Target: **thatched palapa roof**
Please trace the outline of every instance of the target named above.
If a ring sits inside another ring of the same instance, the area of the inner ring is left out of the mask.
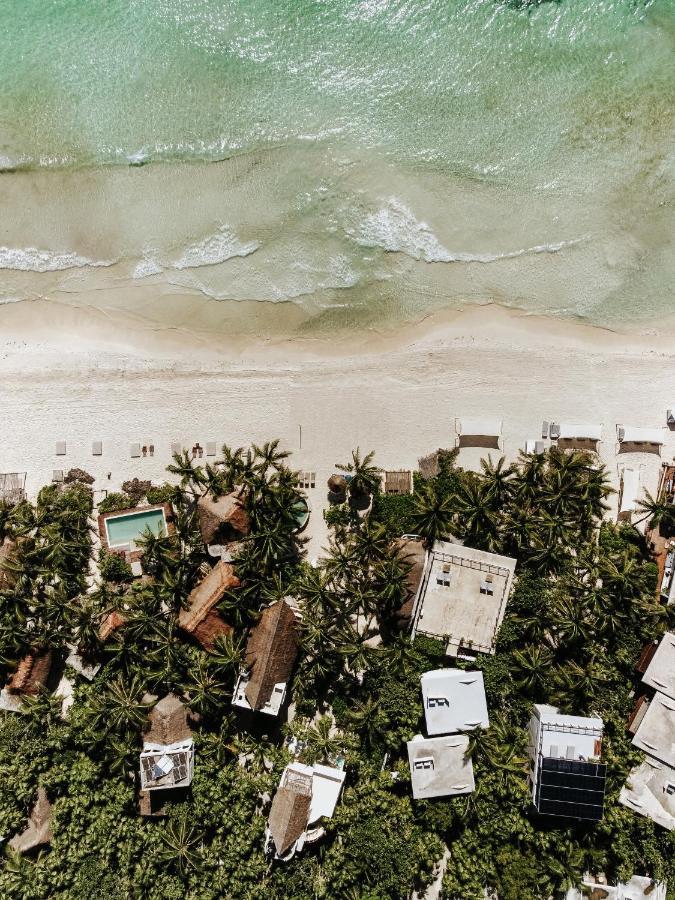
[[[269,700],[276,684],[289,682],[297,656],[299,643],[296,616],[286,600],[280,600],[264,610],[260,620],[252,630],[247,645],[245,663],[250,672],[249,680],[245,690],[246,697],[252,709],[261,710]]]
[[[235,574],[233,565],[220,560],[198,586],[192,590],[188,598],[189,607],[180,611],[179,618],[179,626],[191,634],[199,624],[222,598],[226,592],[238,587],[240,582]]]
[[[232,626],[225,622],[216,610],[211,609],[193,630],[192,635],[201,645],[205,650],[212,651],[214,648],[216,639],[221,636],[225,636],[233,632]]]
[[[98,634],[99,640],[104,643],[105,643],[112,634],[119,628],[124,625],[126,620],[124,618],[118,611],[111,611],[105,618],[101,624]]]
[[[150,727],[144,736],[144,742],[149,744],[168,745],[188,740],[193,736],[187,720],[188,711],[186,706],[173,694],[168,694],[154,706],[148,716]]]
[[[32,652],[23,657],[7,685],[7,690],[11,693],[19,694],[36,695],[41,687],[45,686],[51,670],[52,655],[50,650],[39,652]]]
[[[384,474],[384,490],[386,494],[400,495],[410,493],[412,489],[412,473],[408,470],[399,470],[395,471],[386,471]]]
[[[270,812],[268,823],[270,832],[278,855],[282,857],[301,836],[307,827],[312,796],[312,776],[296,771],[287,769],[283,781],[275,795]]]
[[[205,544],[224,543],[248,534],[250,530],[250,519],[244,506],[242,492],[238,490],[218,498],[209,492],[199,499],[197,503],[197,510],[201,535]]]
[[[394,542],[399,558],[411,567],[406,576],[406,597],[398,613],[398,618],[404,622],[410,621],[413,611],[414,602],[424,571],[426,559],[426,552],[423,540],[419,538],[401,538]]]

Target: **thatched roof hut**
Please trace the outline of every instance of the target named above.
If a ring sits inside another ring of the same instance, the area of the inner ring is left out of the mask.
[[[399,538],[394,544],[400,559],[411,567],[406,577],[406,597],[398,613],[398,619],[403,623],[407,623],[411,620],[415,598],[424,573],[426,558],[426,551],[423,540],[419,538]]]
[[[26,828],[23,832],[14,836],[9,842],[9,846],[14,852],[25,853],[37,847],[48,844],[52,839],[51,822],[52,808],[44,788],[39,787],[37,793],[37,799],[31,811]]]
[[[240,489],[229,494],[216,498],[210,491],[197,501],[197,512],[202,539],[206,545],[225,543],[248,534],[250,530],[250,520],[247,512],[243,504],[243,495]]]
[[[188,740],[192,737],[192,731],[188,724],[188,708],[173,694],[168,694],[153,707],[148,716],[149,728],[144,735],[144,743],[164,746]]]
[[[111,611],[105,618],[101,624],[98,634],[99,640],[104,644],[116,630],[124,625],[126,620],[124,618],[118,611]]]
[[[308,824],[312,794],[312,775],[287,769],[282,783],[275,794],[270,813],[268,823],[269,829],[278,855],[282,857],[303,834]]]
[[[14,694],[35,695],[46,685],[51,670],[52,658],[51,650],[40,652],[32,651],[23,658],[7,684],[7,691]]]
[[[230,563],[219,561],[209,573],[190,594],[188,600],[188,608],[180,611],[178,622],[180,628],[195,638],[207,649],[212,649],[215,638],[219,635],[231,632],[231,627],[221,619],[214,607],[220,601],[227,591],[237,588],[240,583]]]
[[[260,619],[251,632],[246,649],[245,664],[250,673],[245,692],[246,698],[252,709],[259,710],[269,702],[276,684],[289,682],[298,653],[299,641],[296,616],[291,607],[285,600],[280,600],[264,610]]]

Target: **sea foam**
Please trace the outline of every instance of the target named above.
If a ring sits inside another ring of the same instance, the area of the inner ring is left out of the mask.
[[[186,247],[180,257],[172,263],[173,268],[178,269],[192,268],[219,264],[235,257],[245,257],[256,251],[260,245],[257,241],[252,241],[244,243],[239,240],[235,233],[223,225],[213,234]]]
[[[23,271],[45,272],[88,267],[107,267],[114,264],[116,260],[94,260],[72,252],[56,252],[34,248],[18,248],[0,247],[0,269],[7,269]]]
[[[430,263],[434,262],[449,263],[457,262],[474,263],[489,263],[530,254],[553,253],[588,240],[590,235],[498,253],[471,253],[448,250],[438,239],[427,223],[417,220],[411,210],[395,198],[391,198],[380,210],[365,217],[358,229],[346,231],[362,247],[380,247],[386,251],[404,253],[412,258]]]

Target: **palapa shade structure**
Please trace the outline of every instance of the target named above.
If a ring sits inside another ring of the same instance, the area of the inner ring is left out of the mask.
[[[11,562],[12,555],[16,548],[16,543],[8,538],[5,538],[0,544],[0,590],[11,588],[14,582],[14,574],[7,568],[2,564]]]
[[[385,471],[384,476],[384,490],[386,494],[395,495],[399,495],[411,493],[412,489],[412,473],[408,470],[398,470],[396,471]]]
[[[346,494],[348,483],[345,477],[337,474],[332,474],[327,481],[330,493],[338,496],[342,496]]]
[[[260,620],[252,630],[247,644],[245,664],[251,675],[245,690],[246,698],[252,709],[259,710],[269,701],[276,684],[287,683],[291,676],[298,652],[299,639],[295,614],[286,601],[282,600],[265,609]]]
[[[207,649],[212,649],[216,637],[221,634],[226,634],[232,631],[231,627],[225,623],[214,608],[227,591],[237,588],[240,584],[231,564],[220,561],[190,594],[188,600],[188,608],[180,611],[178,621],[179,627],[199,641]]]
[[[174,694],[168,694],[154,706],[148,716],[149,728],[144,737],[144,743],[165,746],[191,739],[192,733],[187,720],[188,713],[187,708]]]
[[[16,694],[35,695],[45,686],[51,670],[52,655],[50,650],[39,652],[33,651],[25,656],[20,662],[16,670],[11,677],[7,685],[8,692]]]
[[[419,538],[400,538],[394,543],[399,559],[411,567],[406,576],[406,596],[397,616],[402,623],[406,623],[411,620],[413,611],[414,603],[423,574],[426,561],[426,551],[423,540]]]
[[[298,772],[293,772],[288,774],[283,783],[276,792],[271,808],[268,822],[268,826],[278,855],[283,856],[304,833],[308,823],[310,809],[312,797],[312,777]]]
[[[210,491],[197,501],[197,512],[202,539],[206,545],[217,543],[225,543],[229,541],[248,534],[250,530],[250,520],[247,512],[243,504],[243,495],[241,489],[217,498]]]

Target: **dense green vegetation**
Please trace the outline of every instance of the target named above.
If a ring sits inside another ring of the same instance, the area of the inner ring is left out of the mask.
[[[144,569],[153,577],[135,581],[107,554],[100,559],[100,578],[90,582],[92,495],[82,482],[43,489],[36,503],[0,509],[0,535],[16,545],[0,587],[0,668],[9,675],[26,650],[48,648],[65,655],[67,643],[105,663],[92,683],[76,677],[75,702],[66,721],[60,717],[60,703],[46,694],[30,702],[24,715],[0,714],[0,813],[4,838],[21,829],[40,783],[54,804],[52,845],[35,858],[20,858],[8,853],[0,870],[0,896],[10,898],[298,898],[406,898],[429,881],[446,844],[452,854],[443,883],[446,898],[481,898],[486,885],[504,900],[538,900],[578,880],[586,867],[618,878],[638,871],[675,881],[675,837],[617,804],[618,789],[640,754],[633,753],[625,729],[636,658],[643,642],[668,627],[666,611],[654,601],[656,570],[637,531],[601,522],[608,490],[605,474],[586,454],[557,452],[525,457],[514,467],[487,461],[478,475],[457,469],[454,453],[442,455],[438,476],[416,479],[413,496],[378,496],[372,458],[357,454],[345,467],[351,487],[330,512],[331,544],[317,567],[306,564],[291,508],[301,495],[285,454],[273,443],[245,452],[225,448],[220,462],[199,467],[184,453],[168,469],[179,486],[124,483],[134,502],[173,502],[177,534],[144,541]],[[392,545],[392,538],[412,531],[430,540],[452,532],[468,544],[517,556],[519,577],[499,636],[497,654],[477,661],[484,674],[492,727],[471,740],[477,788],[471,796],[412,803],[405,742],[424,729],[418,676],[445,663],[441,646],[424,638],[412,645],[397,621],[408,567]],[[603,716],[609,779],[605,818],[596,827],[536,819],[526,788],[525,729],[532,702],[553,702],[567,711]],[[245,731],[229,703],[246,631],[264,605],[290,594],[302,605],[302,649],[292,689],[296,715],[291,724]],[[235,563],[242,586],[223,599],[219,609],[236,631],[208,654],[177,629],[178,614],[207,559],[196,522],[195,499],[207,490],[220,494],[241,485],[253,528]],[[285,865],[271,865],[262,852],[267,803],[290,756],[283,738],[296,735],[304,762],[346,760],[347,785],[325,838]],[[167,819],[153,822],[137,815],[135,775],[149,696],[178,692],[197,718],[195,776],[189,798],[170,807]],[[127,623],[102,647],[97,628],[110,610],[122,611]],[[364,513],[374,489],[372,511]]]

